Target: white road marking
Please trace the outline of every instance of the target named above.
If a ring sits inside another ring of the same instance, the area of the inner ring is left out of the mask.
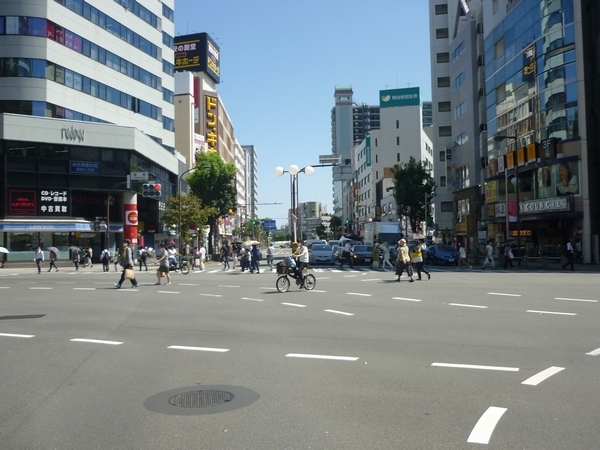
[[[0,333],[0,336],[9,337],[29,338],[32,338],[36,336],[34,335],[28,335],[16,334]]]
[[[95,288],[79,288],[75,287],[77,288],[73,288],[73,290],[80,290],[93,291],[97,289]]]
[[[518,372],[520,368],[510,367],[495,366],[473,365],[462,364],[444,363],[432,363],[432,366],[437,367],[457,368],[470,369],[484,370],[499,371]]]
[[[10,287],[8,287],[0,286],[0,289],[10,289]]]
[[[578,314],[574,313],[556,312],[549,311],[531,310],[530,310],[526,310],[526,312],[533,313],[543,314],[562,315],[574,316]]]
[[[498,422],[502,416],[507,410],[507,408],[493,407],[489,407],[486,411],[480,418],[476,424],[468,438],[467,442],[471,443],[488,444],[492,434]]]
[[[333,356],[326,355],[304,354],[291,353],[284,356],[287,356],[285,357],[300,358],[319,359],[334,360],[351,361],[355,361],[359,359],[358,357]]]
[[[237,285],[218,285],[218,287],[233,288],[238,288],[241,286]]]
[[[229,350],[230,349],[216,348],[199,347],[181,346],[173,345],[166,348],[170,349],[191,350],[197,351],[216,352],[228,352]]]
[[[360,280],[364,282],[367,281],[381,281],[381,278],[378,278],[374,279],[368,279]]]
[[[522,382],[521,384],[527,385],[536,386],[548,378],[560,372],[566,368],[553,366],[533,376]]]
[[[315,272],[320,273],[324,272],[324,269],[317,268],[313,268],[315,269],[311,269]]]
[[[220,269],[217,269],[217,270],[208,271],[207,273],[216,273],[224,270]]]
[[[54,288],[50,287],[30,287],[31,290],[51,290]]]
[[[588,355],[595,356],[600,355],[600,348],[597,349],[587,353],[585,354]]]
[[[356,293],[348,292],[350,293],[346,293],[346,295],[350,295],[361,296],[370,297],[373,295],[371,294]]]
[[[306,307],[306,305],[290,303],[284,303],[286,302],[282,303],[282,305],[284,305],[298,307],[302,308]]]
[[[181,292],[173,291],[157,291],[157,293],[170,294],[178,294]]]
[[[586,302],[591,302],[596,303],[599,301],[597,300],[580,299],[572,298],[555,298],[555,300],[571,301]]]
[[[337,269],[331,269],[329,270],[333,273],[341,273],[344,271]]]
[[[417,299],[408,298],[396,297],[392,297],[392,299],[397,300],[409,301],[414,302],[420,302],[423,300]]]
[[[322,280],[329,279],[332,277],[316,277],[317,280]]]
[[[486,306],[476,305],[464,304],[454,303],[450,303],[447,305],[452,306],[466,307],[473,308],[478,308],[485,309],[489,308]]]
[[[202,296],[215,297],[222,297],[222,295],[218,294],[213,294],[201,293],[198,295]]]
[[[101,340],[88,339],[78,338],[74,338],[76,339],[72,339],[69,341],[75,342],[79,342],[94,343],[110,345],[120,345],[124,343],[122,342],[113,341]]]
[[[246,297],[243,297],[240,299],[244,300],[248,300],[253,301],[262,302],[265,300],[259,299],[250,298]]]
[[[75,284],[75,282],[56,282],[56,284]],[[102,284],[100,283],[93,283],[96,284]],[[108,283],[102,283],[105,284],[110,284]]]
[[[180,286],[199,286],[199,284],[189,283],[179,283]]]
[[[346,278],[351,277],[355,277],[358,275],[345,275],[344,277]]]
[[[325,312],[327,312],[344,315],[348,316],[352,316],[355,314],[351,313],[334,310],[328,309],[325,310]]]
[[[516,297],[521,297],[521,295],[519,294],[513,294],[503,293],[489,292],[486,294],[491,295],[505,296]]]
[[[310,290],[309,292],[320,293],[324,293],[328,292],[324,290],[320,290],[312,289],[314,290]]]

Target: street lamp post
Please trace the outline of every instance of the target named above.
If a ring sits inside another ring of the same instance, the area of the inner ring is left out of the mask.
[[[520,189],[518,177],[519,177],[518,166],[518,145],[519,139],[517,135],[512,136],[506,135],[499,135],[494,137],[494,140],[498,142],[502,141],[506,139],[511,139],[515,141],[516,151],[514,165],[514,176],[512,182],[516,190],[516,197],[517,209],[516,213],[517,229],[517,256],[520,256],[521,233],[520,232],[520,198],[519,200]],[[509,224],[508,201],[508,168],[506,163],[504,168],[505,176],[505,187],[506,231],[506,240],[508,243],[509,235]]]
[[[178,181],[178,194],[179,198],[178,213],[178,231],[179,249],[180,255],[183,251],[182,240],[182,202],[181,183],[182,177],[191,171],[196,169],[196,166],[185,171],[179,176]]]
[[[293,236],[293,241],[297,243],[297,231],[298,213],[297,209],[298,197],[298,176],[301,172],[308,176],[312,176],[314,172],[314,168],[311,166],[307,166],[301,169],[299,169],[297,165],[291,165],[287,171],[280,167],[276,167],[274,171],[275,175],[279,177],[286,173],[290,174],[291,207],[291,213]]]

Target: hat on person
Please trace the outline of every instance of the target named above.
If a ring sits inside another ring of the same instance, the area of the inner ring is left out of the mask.
[[[406,240],[405,239],[401,239],[397,242],[402,246],[404,246],[406,244]]]

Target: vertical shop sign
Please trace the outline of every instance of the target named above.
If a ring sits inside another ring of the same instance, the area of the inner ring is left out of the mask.
[[[218,150],[218,97],[206,95],[205,98],[205,138],[208,145],[208,151],[217,152]]]
[[[138,233],[138,220],[137,203],[124,203],[124,237],[130,240],[131,244],[137,245],[138,241],[137,237]]]

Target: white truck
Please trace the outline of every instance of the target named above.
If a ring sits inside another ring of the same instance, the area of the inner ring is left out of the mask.
[[[364,242],[373,244],[377,243],[381,244],[387,242],[393,248],[403,236],[400,222],[370,222],[365,224],[364,237]]]

